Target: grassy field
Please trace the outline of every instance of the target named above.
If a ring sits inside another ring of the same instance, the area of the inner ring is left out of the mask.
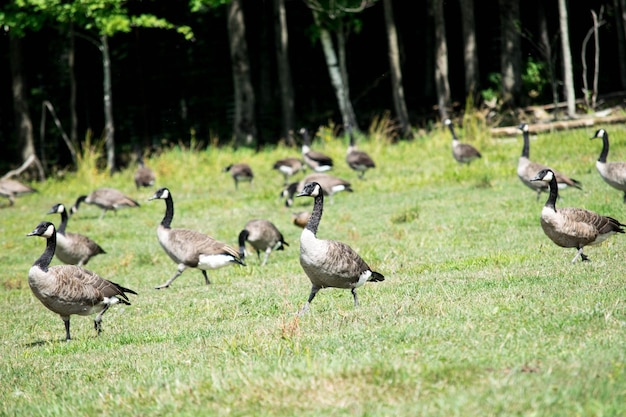
[[[403,415],[461,416],[626,416],[626,324],[625,235],[619,235],[585,251],[592,262],[570,264],[576,251],[555,246],[543,233],[538,220],[546,195],[539,199],[517,179],[516,169],[522,138],[493,139],[482,129],[471,139],[465,129],[457,129],[462,139],[478,146],[484,157],[470,166],[459,166],[452,160],[449,131],[441,129],[411,142],[360,141],[360,148],[369,152],[379,165],[361,181],[344,164],[346,139],[316,141],[313,146],[336,158],[335,175],[352,180],[355,192],[336,194],[333,205],[327,202],[318,236],[348,242],[386,280],[359,288],[360,307],[354,308],[349,290],[322,289],[304,317],[295,316],[309,294],[310,283],[298,263],[300,229],[291,224],[291,213],[312,208],[312,199],[299,199],[288,209],[279,198],[283,177],[270,168],[276,159],[300,153],[297,149],[237,150],[218,149],[196,150],[176,148],[146,161],[158,174],[157,184],[171,189],[175,205],[174,227],[194,228],[235,245],[239,230],[252,218],[268,218],[281,230],[290,246],[284,251],[272,253],[265,268],[254,255],[246,259],[247,266],[208,271],[212,284],[206,287],[200,271],[188,269],[166,290],[153,289],[175,273],[176,267],[159,246],[155,231],[164,214],[164,201],[147,201],[156,189],[135,191],[131,168],[110,178],[91,169],[36,185],[40,193],[19,198],[14,206],[0,209],[2,272],[0,279],[0,415],[235,416]],[[42,219],[59,223],[59,215],[45,215],[54,203],[72,204],[76,197],[100,186],[114,186],[137,198],[142,207],[107,214],[101,221],[99,208],[85,205],[69,222],[68,230],[89,235],[108,252],[92,259],[87,268],[138,292],[130,306],[113,306],[103,318],[103,333],[96,338],[91,317],[72,317],[72,341],[65,343],[62,319],[45,308],[33,295],[26,280],[31,263],[44,251],[45,240],[26,236]],[[564,190],[557,206],[583,207],[626,221],[622,194],[603,183],[594,166],[602,145],[591,128],[532,137],[531,159],[552,165],[582,182],[585,190]],[[255,182],[235,188],[230,175],[220,172],[227,164],[247,161],[255,171]],[[626,160],[626,126],[605,126],[611,135],[610,160]]]

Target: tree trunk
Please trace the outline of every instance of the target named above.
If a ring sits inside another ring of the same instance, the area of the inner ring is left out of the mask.
[[[552,41],[549,34],[545,8],[542,2],[538,3],[537,13],[539,37],[539,48],[544,60],[547,64],[547,69],[552,92],[553,105],[557,108],[557,103],[559,102],[558,85],[556,73],[556,57],[553,52]],[[555,109],[554,116],[556,120],[559,110]]]
[[[107,35],[100,35],[100,46],[102,54],[103,70],[103,87],[104,109],[104,114],[105,126],[104,131],[106,152],[107,156],[107,168],[111,176],[116,171],[115,154],[115,145],[114,134],[115,130],[113,117],[111,73],[111,66]]]
[[[257,139],[257,133],[255,113],[255,98],[254,91],[251,80],[249,58],[245,36],[245,26],[241,0],[232,0],[228,7],[228,30],[230,45],[231,62],[233,75],[235,108],[233,126],[233,134],[236,146],[243,144],[250,145]]]
[[[274,0],[276,53],[277,53],[277,66],[281,108],[281,137],[290,146],[295,146],[293,134],[295,120],[294,103],[294,94],[288,55],[288,32],[286,14],[284,0]]]
[[[9,36],[10,60],[12,83],[13,104],[18,143],[18,148],[22,162],[26,161],[30,156],[35,154],[33,127],[26,96],[23,74],[21,40],[14,36]]]
[[[448,109],[450,106],[450,89],[448,75],[448,61],[446,32],[443,5],[443,0],[431,0],[431,6],[434,23],[435,49],[435,83],[437,94],[438,109],[441,120],[448,119]]]
[[[383,3],[386,29],[387,33],[389,52],[388,50],[391,78],[391,84],[394,107],[404,138],[411,139],[413,135],[411,128],[404,94],[399,50],[397,33],[391,0],[384,0]]]
[[[474,0],[460,0],[462,23],[462,28],[464,44],[465,86],[465,92],[466,96],[475,94],[479,88],[479,66],[476,36],[474,9]]]
[[[567,104],[567,115],[571,118],[576,118],[575,103],[575,91],[573,77],[573,68],[571,54],[571,50],[569,38],[568,19],[568,14],[566,4],[566,0],[558,0],[559,16],[559,22],[561,37],[563,71],[564,79],[564,97]]]
[[[77,92],[77,86],[75,70],[75,33],[73,24],[70,24],[69,31],[69,45],[67,54],[68,62],[68,75],[70,87],[69,111],[70,113],[70,133],[69,137],[72,144],[75,145],[78,143],[78,119],[76,106],[77,100],[76,96]]]
[[[313,11],[315,21],[320,31],[320,39],[325,57],[327,67],[332,86],[333,86],[344,126],[350,124],[356,132],[358,130],[358,126],[352,105],[347,93],[346,87],[344,84],[344,79],[341,73],[337,57],[330,32],[321,26],[319,17],[315,11]]]
[[[521,51],[521,38],[519,30],[520,20],[519,0],[499,0],[500,14],[501,38],[501,49],[500,56],[502,87],[502,105],[506,108],[513,108],[519,104],[522,84],[521,79],[522,66]]]
[[[626,18],[626,0],[614,0],[615,17],[616,29],[617,31],[619,71],[622,90],[626,88],[626,26],[625,22]]]

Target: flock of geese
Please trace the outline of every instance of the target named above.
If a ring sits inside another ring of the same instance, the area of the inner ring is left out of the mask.
[[[50,310],[60,316],[65,325],[66,340],[70,340],[70,315],[95,315],[94,328],[100,334],[103,314],[114,304],[131,304],[128,295],[136,292],[99,276],[84,267],[92,257],[106,253],[102,247],[87,236],[66,231],[68,219],[77,212],[82,203],[95,205],[102,209],[101,219],[109,210],[138,207],[140,203],[114,188],[100,188],[87,195],[81,195],[69,210],[62,204],[55,204],[48,213],[62,216],[58,228],[51,222],[43,221],[27,236],[38,236],[46,239],[46,249],[29,270],[29,284],[36,297]],[[328,174],[333,167],[333,158],[312,149],[307,129],[300,129],[303,141],[301,158],[291,157],[278,160],[272,167],[283,175],[285,204],[290,207],[294,197],[311,197],[314,201],[312,212],[294,213],[293,223],[303,228],[300,239],[300,265],[312,284],[308,299],[298,314],[306,313],[319,290],[325,288],[350,289],[356,307],[358,303],[356,290],[367,282],[382,282],[386,277],[372,269],[350,246],[340,241],[319,239],[317,233],[322,217],[325,196],[331,200],[335,192],[352,191],[350,182]],[[238,248],[195,230],[172,227],[174,204],[172,192],[163,186],[156,191],[148,201],[160,199],[166,203],[164,216],[157,228],[157,238],[164,251],[177,266],[175,273],[156,289],[168,288],[188,267],[202,272],[206,286],[211,282],[206,272],[228,266],[246,266],[247,244],[253,248],[262,266],[266,264],[272,251],[282,250],[289,245],[274,224],[264,219],[254,219],[247,222],[238,236]],[[565,187],[583,188],[581,183],[547,166],[530,160],[528,124],[520,124],[524,142],[516,173],[523,184],[536,192],[538,199],[542,191],[549,194],[541,213],[541,225],[545,234],[558,246],[577,249],[572,262],[589,260],[582,250],[587,246],[601,243],[613,234],[625,232],[624,225],[614,218],[579,208],[556,208],[559,190]],[[609,146],[608,132],[599,128],[594,137],[603,139],[602,151],[596,163],[597,170],[608,184],[624,193],[626,204],[626,163],[607,161]],[[351,126],[346,126],[350,141],[345,161],[362,179],[366,171],[376,166],[368,154],[357,149]],[[469,164],[482,156],[474,146],[459,141],[451,121],[447,118],[444,122],[452,134],[452,155],[461,164]],[[137,188],[154,186],[156,176],[139,155],[139,167],[134,178]],[[249,165],[239,163],[230,165],[223,170],[230,173],[237,189],[239,181],[251,182],[254,176]],[[9,193],[10,181],[0,183],[0,194],[9,197],[12,205],[14,196],[35,191],[16,188]],[[292,177],[309,167],[313,172],[297,182],[290,182]],[[50,266],[51,260],[56,255],[63,265]]]

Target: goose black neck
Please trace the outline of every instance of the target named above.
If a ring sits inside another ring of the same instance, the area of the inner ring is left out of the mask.
[[[603,145],[602,148],[598,161],[602,163],[606,163],[609,150],[609,142],[608,133],[604,132],[602,136]]]
[[[316,235],[322,215],[323,211],[323,192],[319,189],[319,194],[315,197],[313,210],[308,222],[305,228],[311,231],[315,235]]]
[[[68,220],[67,210],[63,210],[60,214],[61,214],[61,222],[57,230],[57,233],[64,234],[65,232]]]
[[[458,140],[457,136],[456,135],[455,130],[452,124],[449,124],[448,127],[452,135],[453,139],[454,140]]]
[[[174,213],[174,205],[173,200],[170,193],[165,200],[166,205],[166,209],[164,217],[161,223],[162,226],[168,229],[171,227],[171,223],[173,219]]]
[[[240,252],[240,256],[242,259],[245,255],[245,243],[247,239],[249,236],[249,231],[245,229],[240,232],[240,233],[238,237],[238,240]]]
[[[529,158],[529,132],[527,131],[523,131],[523,144],[522,157],[524,157]]]
[[[78,210],[81,203],[86,200],[87,195],[83,195],[79,197],[78,197],[74,205],[74,209],[77,210]]]
[[[37,266],[43,270],[43,271],[47,271],[55,252],[56,246],[56,231],[52,235],[52,236],[46,239],[46,248],[42,255],[37,259],[33,265]]]
[[[546,202],[545,206],[550,208],[554,210],[556,210],[555,205],[556,201],[558,198],[558,186],[557,182],[556,177],[557,176],[553,175],[551,180],[549,183],[549,190],[550,190],[548,199]]]

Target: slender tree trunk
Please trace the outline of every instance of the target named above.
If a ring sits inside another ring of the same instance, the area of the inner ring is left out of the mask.
[[[254,91],[251,80],[249,58],[245,36],[245,26],[241,0],[232,0],[228,7],[228,31],[230,43],[230,47],[231,61],[233,76],[235,100],[235,112],[233,126],[233,133],[236,145],[244,144],[249,145],[253,143],[257,138],[257,133],[255,113],[255,98]]]
[[[102,54],[103,70],[103,88],[104,110],[105,129],[104,129],[106,153],[107,155],[107,168],[111,176],[116,171],[115,154],[115,143],[114,134],[115,130],[113,116],[112,94],[111,71],[111,67],[110,54],[108,44],[108,39],[107,35],[100,35],[100,45]]]
[[[30,156],[35,154],[33,127],[31,117],[30,117],[23,76],[22,59],[21,39],[10,35],[9,38],[10,60],[12,83],[13,104],[15,119],[21,162],[25,162]]]
[[[295,121],[294,102],[294,94],[288,54],[288,32],[286,14],[284,0],[274,0],[275,25],[278,78],[280,92],[281,112],[281,137],[291,146],[295,145],[293,133]]]
[[[344,126],[350,124],[356,132],[358,130],[358,126],[352,104],[347,94],[346,86],[344,84],[344,79],[342,76],[340,68],[330,32],[321,26],[317,12],[313,11],[316,24],[320,31],[320,39],[325,57],[327,67],[332,85],[337,99],[340,112],[342,116],[342,122]]]
[[[410,124],[404,93],[400,60],[400,56],[397,33],[391,0],[383,0],[383,4],[389,49],[388,52],[390,66],[392,94],[396,116],[400,125],[404,138],[411,139],[413,135]]]
[[[614,0],[615,20],[617,32],[619,64],[619,71],[622,90],[626,88],[626,23],[625,25],[626,17],[626,0]]]
[[[442,121],[448,118],[448,110],[451,101],[450,96],[450,89],[448,75],[448,61],[447,44],[445,23],[443,5],[443,0],[431,0],[431,6],[434,23],[435,49],[435,83],[437,94],[438,110]]]
[[[519,30],[520,19],[519,0],[499,0],[500,12],[501,38],[501,52],[500,56],[502,87],[502,105],[506,108],[513,108],[520,103],[522,62],[521,55],[521,38]]]
[[[559,100],[558,89],[558,85],[556,73],[556,58],[552,46],[552,42],[549,34],[547,20],[545,12],[545,8],[542,2],[538,3],[537,13],[539,37],[539,48],[544,60],[548,66],[547,70],[549,75],[552,94],[552,98],[555,110],[554,115],[555,119],[558,118],[558,107],[557,105]]]
[[[566,4],[566,0],[558,0],[559,16],[559,23],[561,35],[561,43],[564,80],[564,95],[567,105],[567,114],[569,118],[576,118],[575,99],[575,91],[573,77],[573,69],[569,37],[568,20],[568,13]]]
[[[70,133],[69,137],[72,144],[75,145],[78,143],[78,128],[77,103],[77,86],[75,70],[75,33],[73,24],[70,24],[69,31],[68,65],[68,72],[70,88],[69,110],[70,112]]]
[[[465,85],[465,95],[473,95],[479,90],[479,64],[476,37],[474,6],[474,0],[460,0],[462,21],[462,28],[464,44]]]

